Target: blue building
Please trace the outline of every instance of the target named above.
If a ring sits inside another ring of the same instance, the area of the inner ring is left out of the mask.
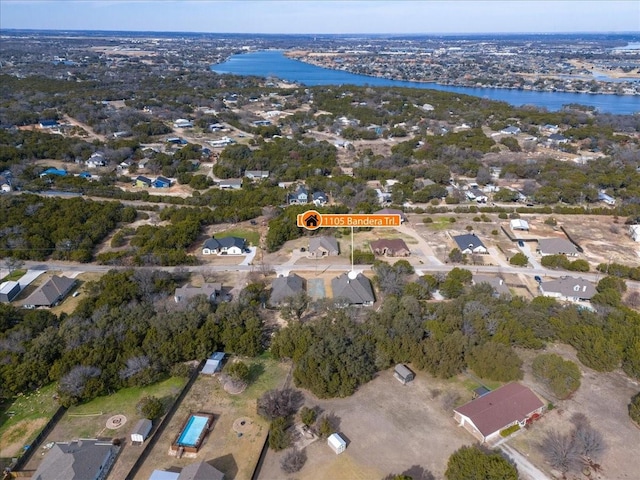
[[[61,176],[66,176],[67,172],[65,170],[53,168],[49,168],[41,173],[40,174],[40,178],[44,177],[48,175]]]
[[[155,179],[152,184],[154,188],[168,188],[170,187],[172,182],[168,179],[165,177],[160,176]]]

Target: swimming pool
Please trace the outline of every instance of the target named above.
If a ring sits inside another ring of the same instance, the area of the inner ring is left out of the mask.
[[[202,436],[203,431],[207,428],[210,421],[210,418],[206,416],[192,415],[184,427],[176,443],[180,446],[191,447],[198,447]]]

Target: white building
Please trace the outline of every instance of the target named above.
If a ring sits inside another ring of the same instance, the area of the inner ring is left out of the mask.
[[[137,444],[142,444],[148,436],[152,428],[152,421],[145,418],[140,420],[135,426],[133,430],[130,435],[132,443]]]
[[[330,448],[337,454],[343,453],[345,450],[347,445],[345,440],[337,433],[333,433],[328,437],[327,442]]]
[[[629,233],[632,239],[637,242],[640,242],[640,225],[630,225],[629,228]]]
[[[512,230],[530,231],[529,230],[529,225],[527,221],[520,219],[513,219],[511,220],[510,221],[510,226]]]

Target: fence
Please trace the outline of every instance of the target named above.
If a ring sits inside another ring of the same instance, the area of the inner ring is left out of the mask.
[[[38,450],[42,441],[48,436],[67,410],[67,408],[60,406],[52,417],[28,447],[22,456],[17,459],[15,463],[12,463],[8,468],[13,472],[20,470],[26,465],[33,455],[34,452]]]
[[[163,419],[152,431],[146,445],[138,458],[125,478],[125,480],[133,480],[133,479],[159,439],[174,415],[183,400],[198,377],[200,371],[206,362],[202,360],[192,375],[187,383],[171,405]]]

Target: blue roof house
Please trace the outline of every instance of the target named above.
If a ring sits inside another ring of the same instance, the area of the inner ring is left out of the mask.
[[[166,178],[167,177],[160,176],[156,178],[156,179],[152,184],[154,188],[169,188],[171,185],[172,181]]]
[[[65,170],[53,168],[49,168],[41,173],[40,172],[40,177],[44,177],[48,175],[61,176],[66,176],[67,172]]]

